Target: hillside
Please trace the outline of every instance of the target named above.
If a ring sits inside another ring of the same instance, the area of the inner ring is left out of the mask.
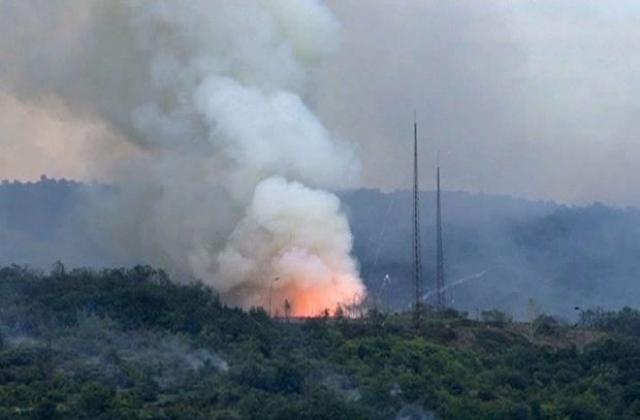
[[[15,266],[0,269],[0,418],[25,419],[125,419],[148,418],[179,419],[365,419],[387,418],[498,419],[590,419],[637,418],[640,414],[640,373],[638,365],[640,314],[634,311],[597,317],[610,323],[599,325],[600,331],[557,325],[541,318],[535,325],[515,324],[496,311],[481,314],[485,322],[471,321],[453,312],[427,315],[421,328],[416,332],[407,315],[387,316],[374,312],[360,320],[321,318],[298,323],[270,320],[262,309],[246,313],[223,306],[210,290],[197,286],[178,286],[162,272],[146,267],[97,271],[81,269],[68,272],[59,264],[50,274],[41,274]],[[625,327],[624,335],[613,326]],[[543,345],[550,339],[558,345]]]
[[[575,307],[599,307],[614,309],[635,305],[640,298],[640,292],[635,286],[640,268],[640,211],[636,209],[614,209],[600,204],[584,207],[567,207],[548,202],[537,202],[502,196],[446,191],[443,196],[446,283],[460,283],[448,290],[451,306],[472,314],[485,309],[498,308],[523,321],[545,312],[576,320]],[[120,245],[107,228],[100,212],[118,190],[112,187],[44,178],[36,183],[3,182],[0,190],[0,264],[22,264],[47,269],[58,259],[70,267],[85,266],[99,267],[159,263],[122,251]],[[376,190],[354,190],[340,193],[353,232],[355,256],[370,294],[375,295],[388,309],[403,310],[410,301],[410,195],[406,192],[383,193]],[[434,194],[424,191],[421,195],[423,256],[426,290],[432,288],[435,256]],[[386,273],[390,279],[390,286],[382,286]]]
[[[455,192],[443,192],[444,247],[446,283],[458,283],[448,291],[448,298],[454,307],[472,314],[482,309],[499,308],[522,320],[528,320],[544,311],[575,320],[575,307],[602,307],[614,309],[635,305],[640,296],[635,286],[640,270],[640,211],[634,208],[616,209],[598,203],[584,207],[569,207],[547,202],[528,201],[511,197]],[[411,208],[409,192],[382,193],[375,190],[360,190],[342,194],[354,236],[354,251],[370,290],[376,292],[391,308],[404,309],[411,296],[411,240]],[[435,195],[431,191],[420,194],[421,212],[423,270],[425,274],[427,290],[433,287],[435,275]],[[382,286],[386,273],[391,281],[389,286]]]

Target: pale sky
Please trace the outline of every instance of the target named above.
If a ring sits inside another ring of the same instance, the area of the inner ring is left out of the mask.
[[[330,4],[343,26],[343,48],[321,73],[322,88],[316,104],[328,125],[359,144],[365,170],[363,183],[388,189],[409,185],[411,122],[414,107],[418,111],[423,167],[422,186],[432,186],[436,150],[440,150],[446,188],[489,192],[574,203],[584,203],[599,200],[618,205],[640,205],[640,194],[635,185],[640,157],[640,88],[640,57],[636,52],[640,42],[640,2],[628,1],[563,0],[543,1],[375,1],[364,4],[356,0],[335,0]]]

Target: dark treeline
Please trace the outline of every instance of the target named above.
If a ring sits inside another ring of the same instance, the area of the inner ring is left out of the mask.
[[[243,311],[225,307],[211,290],[197,285],[176,285],[161,271],[146,267],[101,270],[77,269],[68,271],[59,263],[47,274],[14,265],[0,269],[0,418],[23,419],[371,419],[406,418],[481,419],[631,419],[640,416],[639,313],[630,309],[606,316],[608,323],[569,327],[541,316],[534,325],[516,324],[496,311],[484,312],[487,322],[472,321],[453,311],[425,316],[421,329],[415,330],[409,317],[372,312],[364,319],[355,320],[323,318],[293,323],[271,321],[263,310]],[[591,319],[587,310],[583,319]]]

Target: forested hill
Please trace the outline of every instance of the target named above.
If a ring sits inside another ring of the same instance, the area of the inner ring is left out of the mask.
[[[224,307],[212,291],[200,286],[178,285],[162,272],[148,267],[100,270],[78,269],[70,271],[58,263],[49,274],[39,274],[17,266],[0,268],[0,419],[254,419],[259,420],[456,419],[632,419],[640,417],[640,342],[640,312],[628,309],[618,313],[582,312],[579,326],[564,326],[542,315],[532,324],[512,323],[507,316],[495,311],[482,312],[483,322],[468,319],[452,311],[426,315],[420,328],[416,329],[408,316],[373,313],[359,320],[320,318],[302,322],[272,321],[262,309],[246,312]]]
[[[521,319],[528,319],[544,311],[575,319],[575,307],[619,308],[640,302],[640,289],[636,287],[640,270],[640,212],[636,209],[615,209],[599,204],[583,207],[567,207],[548,202],[536,202],[510,197],[458,192],[443,192],[445,261],[448,284],[463,281],[448,291],[453,307],[470,312],[497,307]],[[0,264],[26,264],[47,269],[58,259],[68,266],[118,266],[145,263],[136,256],[120,254],[110,235],[90,216],[104,198],[117,192],[114,188],[44,178],[36,183],[3,182],[0,186]],[[354,252],[370,293],[377,294],[387,307],[398,310],[407,306],[410,293],[411,202],[409,192],[383,193],[375,189],[340,192],[354,235]],[[423,192],[420,196],[424,271],[428,290],[432,287],[435,255],[435,201],[433,192]],[[390,285],[382,289],[382,282],[388,273]]]
[[[447,291],[454,307],[471,312],[495,306],[527,320],[542,310],[574,319],[575,307],[591,307],[620,308],[627,305],[634,306],[640,301],[640,290],[637,286],[640,276],[640,211],[634,208],[614,209],[599,203],[584,207],[569,207],[547,202],[535,202],[509,197],[444,191],[442,195],[446,283],[461,283]],[[371,290],[380,290],[381,297],[389,300],[392,307],[400,308],[408,299],[411,292],[411,240],[411,198],[408,192],[383,193],[373,190],[360,190],[343,194],[355,240],[355,252]],[[433,286],[435,274],[435,193],[423,192],[420,197],[421,212],[423,268],[428,288]],[[391,278],[391,284],[382,289],[382,282],[386,274]]]
[[[85,184],[67,180],[56,180],[42,176],[39,182],[15,182],[3,181],[0,185],[0,250],[0,264],[27,264],[33,267],[50,268],[53,263],[59,260],[70,266],[102,266],[126,262],[115,256],[109,235],[94,224],[95,220],[90,215],[103,197],[106,197],[114,191],[108,186],[96,184]]]

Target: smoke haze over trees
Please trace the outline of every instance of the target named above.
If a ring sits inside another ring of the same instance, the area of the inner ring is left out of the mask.
[[[598,307],[616,309],[637,303],[637,274],[640,270],[640,210],[611,208],[600,204],[584,207],[567,207],[548,202],[534,202],[511,197],[445,192],[445,250],[447,283],[468,279],[447,291],[455,307],[474,315],[479,310],[497,307],[521,319],[527,319],[543,312],[575,319],[575,307],[587,308]],[[46,179],[40,182],[28,184],[6,182],[0,186],[0,231],[6,240],[0,246],[0,264],[27,264],[48,269],[57,259],[70,266],[120,266],[146,262],[143,256],[124,252],[105,227],[94,224],[96,219],[89,213],[102,198],[108,202],[111,196],[118,193],[116,188]],[[356,190],[339,193],[354,234],[354,254],[360,264],[360,270],[371,295],[380,297],[390,309],[404,310],[410,301],[410,196],[408,192],[381,193],[375,190]],[[434,196],[432,192],[422,192],[423,247],[427,291],[433,288],[435,255]],[[383,289],[382,282],[389,273],[390,285]]]

